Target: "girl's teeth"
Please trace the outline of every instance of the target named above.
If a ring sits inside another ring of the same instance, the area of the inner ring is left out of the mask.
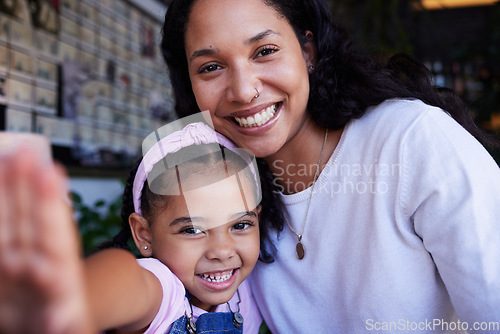
[[[276,104],[272,106],[271,106],[252,116],[246,117],[245,118],[241,117],[235,117],[235,119],[240,126],[243,127],[253,127],[260,126],[268,122],[274,115],[276,111]]]
[[[231,272],[218,273],[214,275],[203,274],[197,275],[201,278],[211,282],[222,282],[227,280],[233,275],[234,271],[229,271]]]

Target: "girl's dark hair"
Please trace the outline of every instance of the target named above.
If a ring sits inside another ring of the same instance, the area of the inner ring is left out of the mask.
[[[242,157],[243,153],[237,153],[216,144],[207,145],[195,145],[184,148],[173,154],[169,155],[170,161],[174,161],[178,158],[187,156],[186,152],[195,150],[196,153],[205,153],[187,162],[190,174],[210,175],[212,178],[204,178],[208,185],[225,177],[227,172],[232,175],[244,169],[253,186],[256,182],[253,175],[248,168],[248,161]],[[277,208],[276,193],[272,191],[272,180],[268,173],[260,179],[261,185],[262,199],[260,203],[262,207],[259,217],[260,239],[260,260],[267,263],[272,262],[275,249],[273,245],[269,240],[269,230],[265,227],[277,221],[282,221],[281,209]],[[100,245],[97,250],[108,248],[121,248],[130,250],[129,243],[132,236],[128,217],[135,212],[133,201],[133,183],[139,166],[142,159],[139,159],[131,170],[127,178],[122,198],[122,208],[121,213],[122,227],[119,233],[111,240]],[[167,197],[151,190],[148,180],[146,180],[142,191],[141,202],[142,215],[150,221],[154,220],[157,210],[168,206]],[[164,170],[161,176],[152,181],[154,185],[159,185],[163,188],[177,186],[178,177],[174,167]],[[220,162],[224,162],[226,168],[221,169]],[[258,194],[256,185],[253,193]]]
[[[355,50],[345,30],[332,21],[329,7],[324,0],[261,0],[266,4],[273,8],[291,24],[300,43],[304,44],[306,30],[313,33],[316,52],[315,70],[310,76],[310,95],[307,109],[317,123],[332,129],[340,129],[353,119],[362,117],[369,107],[377,105],[390,98],[406,98],[419,99],[426,103],[446,110],[453,118],[479,140],[486,144],[493,145],[497,143],[476,126],[466,106],[456,93],[446,88],[437,88],[433,86],[430,73],[424,65],[407,55],[400,54],[391,58],[384,67],[368,55]],[[184,117],[199,111],[192,89],[188,72],[184,41],[184,34],[192,7],[196,0],[173,0],[167,11],[162,31],[161,51],[168,67],[176,101],[175,111],[179,117]]]

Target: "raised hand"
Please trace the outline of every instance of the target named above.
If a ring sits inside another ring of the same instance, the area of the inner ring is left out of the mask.
[[[66,192],[66,177],[61,167],[48,162],[35,150],[21,147],[14,153],[0,156],[0,333],[5,334],[23,333],[78,334],[93,333],[89,315],[79,240]]]

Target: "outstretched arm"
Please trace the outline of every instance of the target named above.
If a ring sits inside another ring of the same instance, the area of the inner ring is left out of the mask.
[[[115,328],[124,331],[134,331],[146,328],[154,318],[160,307],[162,299],[162,289],[159,280],[149,271],[139,266],[134,256],[125,250],[117,249],[110,249],[94,254],[85,261],[85,273],[91,314],[96,324],[96,328],[101,330]]]
[[[16,153],[0,157],[0,333],[92,333],[92,324],[89,315],[84,283],[83,268],[76,231],[69,206],[64,197],[65,178],[62,170],[44,161],[38,152],[32,149],[20,148]]]
[[[155,315],[161,302],[162,292],[159,281],[148,271],[141,268],[131,254],[121,250],[110,250],[99,253],[84,261],[81,257],[79,240],[66,195],[66,176],[61,168],[46,162],[32,149],[21,148],[9,156],[0,156],[0,333],[10,334],[15,333],[87,334],[112,327],[134,330],[146,327]]]

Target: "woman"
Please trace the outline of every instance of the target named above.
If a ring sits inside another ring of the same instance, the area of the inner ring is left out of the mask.
[[[262,159],[274,178],[275,191],[285,207],[283,220],[274,222],[272,240],[276,248],[272,264],[259,263],[251,276],[253,292],[265,321],[274,333],[296,333],[388,331],[450,332],[499,331],[498,327],[490,328],[487,322],[498,322],[500,318],[500,226],[499,222],[500,172],[492,158],[471,134],[486,142],[488,138],[475,127],[462,103],[451,92],[434,89],[423,66],[404,56],[394,57],[385,68],[353,50],[343,30],[332,23],[327,5],[321,0],[174,0],[167,11],[163,29],[162,52],[169,68],[176,99],[176,112],[180,117],[208,109],[216,130]]]

